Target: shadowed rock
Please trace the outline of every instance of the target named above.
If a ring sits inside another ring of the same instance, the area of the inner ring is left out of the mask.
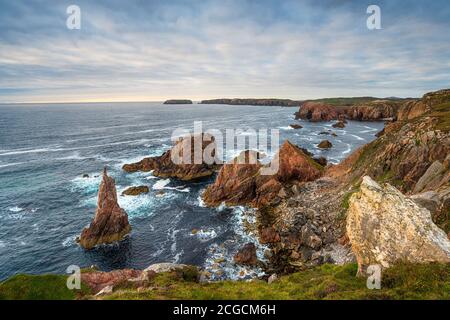
[[[207,205],[216,206],[224,202],[229,205],[248,204],[256,207],[260,207],[269,204],[277,198],[283,188],[284,183],[292,180],[299,181],[310,181],[319,177],[322,171],[322,167],[307,155],[299,148],[286,140],[272,162],[273,167],[275,167],[274,161],[278,160],[278,170],[272,175],[261,175],[261,169],[267,167],[258,162],[258,154],[251,151],[244,152],[230,163],[225,164],[221,169],[214,183],[208,187],[203,195],[203,199]],[[253,162],[239,161],[239,157],[254,160]]]
[[[318,145],[319,148],[324,149],[328,149],[332,147],[332,143],[331,142],[327,140],[322,140],[324,141],[321,141]]]
[[[254,266],[258,263],[256,252],[256,246],[252,243],[248,243],[242,247],[237,253],[234,257],[234,262],[238,264]]]
[[[126,164],[122,168],[127,172],[145,171],[143,172],[153,171],[153,175],[163,178],[177,178],[185,181],[197,179],[210,176],[214,173],[218,166],[215,157],[215,142],[213,136],[206,134],[193,136],[193,135],[184,137],[177,141],[170,151],[166,151],[163,155],[156,157],[148,157],[136,163]],[[200,164],[195,158],[195,147],[196,143],[201,149],[201,154]],[[206,153],[210,155],[213,161],[207,163],[203,157],[205,149],[207,149]],[[171,157],[177,157],[180,161],[176,164]],[[183,160],[184,156],[187,161]]]
[[[147,186],[134,186],[128,188],[122,192],[122,195],[126,195],[135,196],[145,193],[148,193],[149,191],[149,187]]]

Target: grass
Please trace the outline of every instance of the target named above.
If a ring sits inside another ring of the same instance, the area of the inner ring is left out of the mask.
[[[69,290],[66,285],[67,275],[17,275],[1,283],[0,284],[0,300],[72,300],[87,294],[89,294],[89,290],[83,285],[81,290]]]
[[[401,264],[384,271],[382,275],[382,290],[367,290],[365,278],[356,278],[357,264],[349,264],[341,266],[327,264],[316,268],[281,277],[278,281],[269,285],[265,281],[257,280],[246,282],[238,282],[228,281],[202,284],[190,281],[178,280],[174,275],[168,274],[158,275],[147,288],[140,291],[127,289],[123,290],[118,290],[106,298],[111,299],[190,299],[208,300],[217,299],[279,299],[283,300],[324,299],[429,299],[450,299],[450,265],[438,264],[427,264],[421,265]]]
[[[447,102],[433,107],[432,109],[431,116],[437,118],[438,122],[436,126],[436,129],[446,132],[450,132],[450,102]]]
[[[158,274],[152,279],[144,284],[139,284],[139,291],[131,282],[116,286],[113,293],[102,298],[115,300],[170,299],[205,300],[222,299],[251,299],[255,300],[264,299],[298,300],[309,299],[392,299],[396,300],[407,299],[450,299],[450,264],[399,264],[382,272],[382,288],[378,290],[369,290],[366,286],[366,278],[356,278],[357,264],[347,264],[342,266],[326,264],[307,270],[280,277],[277,281],[271,284],[261,280],[245,281],[226,281],[210,283],[197,283],[197,272],[195,268],[188,268],[184,270]],[[70,291],[65,287],[66,276],[60,275],[18,275],[0,284],[0,299],[80,299],[93,298],[85,288],[80,291]]]

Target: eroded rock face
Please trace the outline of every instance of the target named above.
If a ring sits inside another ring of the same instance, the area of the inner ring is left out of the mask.
[[[270,204],[273,200],[277,198],[283,188],[283,183],[293,180],[300,181],[310,181],[319,177],[322,172],[322,167],[308,156],[299,148],[286,141],[282,146],[275,157],[279,162],[278,169],[276,173],[272,175],[262,175],[261,172],[263,165],[257,161],[257,155],[249,151],[244,152],[230,163],[225,164],[221,169],[214,183],[207,188],[203,196],[205,203],[211,206],[216,206],[224,202],[229,205],[248,204],[258,207]],[[252,163],[239,161],[239,157],[244,158],[253,157],[254,161]]]
[[[120,240],[131,231],[131,227],[129,223],[127,213],[119,205],[117,201],[117,195],[114,178],[108,176],[105,168],[103,173],[103,177],[99,189],[98,196],[97,209],[94,218],[89,227],[85,228],[78,239],[81,246],[89,250],[99,244],[112,243]]]
[[[316,102],[305,102],[300,108],[300,109],[296,114],[296,119],[308,120],[313,122],[326,121],[337,119],[342,112],[335,107],[324,103]]]
[[[387,268],[394,263],[400,261],[406,261],[414,263],[441,262],[450,263],[450,243],[445,232],[436,226],[433,222],[429,211],[417,205],[396,189],[388,184],[382,187],[366,175],[361,185],[360,190],[351,197],[347,220],[347,234],[352,245],[352,249],[357,258],[359,269],[359,274],[365,274],[366,268],[372,264],[378,264],[383,268]]]
[[[124,269],[120,270],[114,270],[109,272],[95,271],[89,272],[85,272],[81,273],[81,279],[82,283],[89,287],[92,291],[92,293],[96,294],[102,291],[104,288],[109,287],[113,288],[116,285],[132,279],[140,277],[142,270]]]
[[[309,101],[304,103],[296,114],[296,118],[299,119],[308,120],[313,122],[337,120],[343,121],[347,119],[351,120],[368,121],[387,119],[391,119],[396,117],[400,104],[399,102],[387,100],[377,100],[353,106],[335,106],[324,103]]]
[[[252,243],[248,243],[242,247],[236,254],[234,257],[234,262],[238,264],[254,266],[258,263],[256,252],[256,246]]]
[[[171,177],[186,181],[210,176],[214,173],[218,166],[219,160],[215,158],[215,144],[214,137],[203,133],[202,135],[188,136],[181,139],[173,146],[171,150],[166,151],[162,156],[145,158],[137,163],[125,164],[122,169],[128,172],[142,171],[147,172],[153,170],[153,175],[163,178],[167,178]],[[195,158],[195,144],[201,147],[201,155],[206,154],[210,155],[210,160],[200,159],[201,163],[196,163]],[[175,163],[172,159],[175,155],[180,161],[180,163]],[[181,162],[184,157],[189,161]]]

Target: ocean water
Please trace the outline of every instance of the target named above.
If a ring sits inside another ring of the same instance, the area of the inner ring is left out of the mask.
[[[69,265],[89,266],[94,265],[105,271],[120,268],[144,268],[153,263],[172,262],[198,265],[211,271],[213,279],[250,277],[262,271],[236,266],[232,262],[232,257],[239,247],[249,241],[257,242],[256,237],[244,229],[245,221],[253,222],[253,211],[242,207],[209,209],[203,206],[200,195],[213,178],[191,183],[168,179],[160,179],[148,173],[127,174],[120,169],[123,164],[137,161],[146,156],[160,155],[171,146],[170,138],[173,130],[183,128],[192,130],[194,121],[202,121],[205,129],[280,129],[281,141],[288,139],[318,155],[323,155],[336,164],[357,147],[374,139],[374,134],[383,128],[383,123],[367,122],[350,122],[345,129],[333,129],[331,123],[310,123],[294,120],[295,108],[251,106],[201,105],[165,105],[158,103],[100,103],[92,104],[0,105],[0,281],[17,273],[64,273]],[[101,172],[105,165],[115,179],[119,195],[128,186],[145,184],[151,188],[150,193],[136,197],[119,196],[119,203],[127,212],[133,229],[130,236],[118,244],[102,246],[88,252],[77,245],[74,239],[93,218]],[[315,147],[323,139],[328,139],[335,145],[331,150],[323,151]],[[339,137],[317,135],[320,131],[332,129]],[[296,131],[288,126],[298,122],[305,127]],[[262,259],[265,248],[259,244],[258,254]],[[165,195],[156,195],[162,189]],[[89,174],[89,178],[83,178],[82,174]]]

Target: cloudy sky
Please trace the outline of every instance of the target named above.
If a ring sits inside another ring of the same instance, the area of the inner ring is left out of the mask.
[[[189,98],[195,100],[224,97],[268,97],[300,99],[339,96],[419,96],[426,92],[450,86],[450,2],[446,0],[423,1],[329,0],[264,1],[260,0],[152,1],[83,1],[79,0],[63,1],[0,0],[0,102],[113,101],[158,101],[170,98]],[[381,30],[369,30],[366,26],[367,6],[375,3],[381,7]],[[81,8],[81,30],[69,30],[66,26],[66,9],[73,3]]]

